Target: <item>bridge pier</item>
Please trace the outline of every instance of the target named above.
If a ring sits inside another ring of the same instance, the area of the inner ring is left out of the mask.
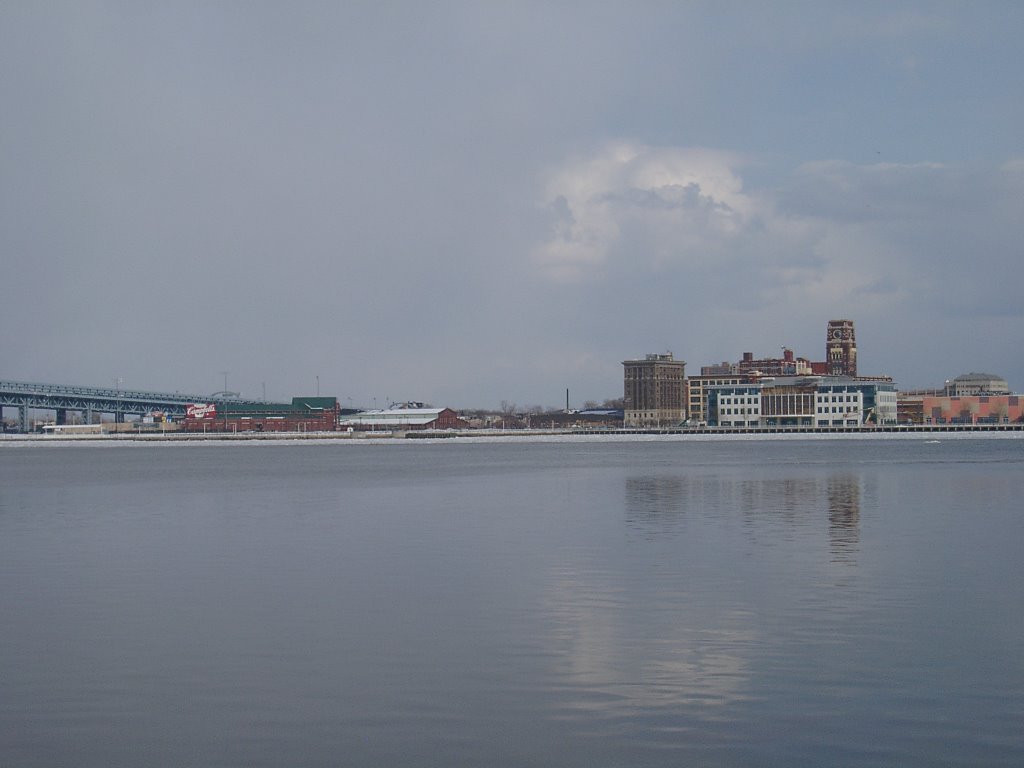
[[[67,409],[56,409],[55,422],[56,425],[67,425]]]
[[[29,433],[29,408],[27,404],[18,405],[18,421],[19,431],[23,433]]]
[[[93,410],[91,406],[88,406],[84,412],[84,423],[89,424],[93,424]]]

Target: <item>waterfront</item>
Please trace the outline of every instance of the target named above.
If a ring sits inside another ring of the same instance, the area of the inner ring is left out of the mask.
[[[742,439],[729,440],[397,441],[321,444],[20,445],[0,449],[0,610],[8,623],[0,642],[4,689],[0,760],[4,765],[452,765],[1019,765],[1024,759],[1024,644],[1021,492],[1024,487],[1024,444],[1014,439]]]

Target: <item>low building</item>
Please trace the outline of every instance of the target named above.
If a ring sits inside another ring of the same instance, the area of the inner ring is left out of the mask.
[[[734,372],[738,374],[748,374],[768,376],[799,376],[810,375],[812,371],[811,362],[805,358],[798,358],[791,349],[783,348],[783,358],[770,358],[754,359],[752,352],[744,352],[741,359],[734,367]]]
[[[751,383],[710,387],[707,391],[708,425],[735,428],[788,426],[801,427],[858,427],[867,424],[895,424],[897,416],[897,400],[894,384],[886,381],[866,381],[845,377],[788,377],[766,378]]]
[[[218,403],[192,404],[187,407],[183,427],[186,432],[315,432],[336,430],[339,411],[337,399],[333,397],[294,397],[291,403]]]
[[[594,408],[575,411],[555,411],[527,414],[521,418],[524,427],[537,430],[552,429],[617,429],[622,427],[624,414],[623,409],[607,408]]]
[[[397,431],[466,429],[470,426],[451,408],[408,408],[399,408],[363,411],[339,420],[339,430],[392,432]]]
[[[975,373],[971,372],[957,377],[951,381],[945,382],[944,395],[951,397],[956,397],[980,395],[1009,395],[1010,391],[1007,380],[1000,377],[985,373]]]
[[[687,408],[688,420],[690,424],[699,424],[707,422],[707,393],[711,387],[733,386],[752,383],[756,380],[755,376],[745,374],[739,375],[730,373],[727,365],[725,372],[721,372],[719,366],[704,366],[701,375],[687,377]],[[704,373],[712,368],[720,370],[716,373]]]
[[[920,398],[920,420],[914,423],[933,424],[1001,424],[1018,423],[1024,421],[1024,396],[1003,394],[1005,395],[994,395],[940,396],[926,395]]]

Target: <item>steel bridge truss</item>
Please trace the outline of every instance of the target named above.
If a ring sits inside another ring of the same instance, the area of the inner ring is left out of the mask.
[[[87,423],[92,423],[93,413],[113,413],[116,422],[123,421],[125,415],[146,415],[158,410],[171,417],[184,418],[187,405],[195,403],[255,403],[259,401],[243,399],[224,392],[208,395],[153,392],[34,383],[15,382],[0,380],[0,407],[17,407],[19,416],[18,421],[19,431],[29,432],[29,411],[33,409],[55,411],[57,424],[65,423],[67,411],[82,412]]]

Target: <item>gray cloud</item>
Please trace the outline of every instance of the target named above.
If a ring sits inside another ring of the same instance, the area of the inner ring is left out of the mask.
[[[619,394],[622,358],[669,347],[696,367],[749,349],[767,354],[784,342],[813,357],[827,317],[839,314],[857,320],[864,364],[922,384],[981,367],[1024,382],[1022,365],[1005,354],[1006,338],[1022,329],[1018,300],[1021,184],[1019,9],[986,14],[931,5],[750,10],[748,4],[635,9],[628,5],[347,4],[343,5],[61,3],[0,8],[0,255],[3,376],[101,385],[121,376],[131,386],[208,391],[221,388],[224,369],[233,388],[282,397],[320,388],[363,404],[385,397],[492,406],[502,399],[557,404],[569,386],[581,401]]]

